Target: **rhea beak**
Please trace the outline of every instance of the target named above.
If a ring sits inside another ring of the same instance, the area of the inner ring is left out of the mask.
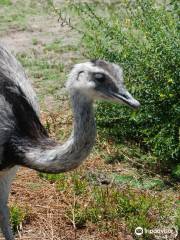
[[[127,90],[123,89],[123,91],[117,93],[110,91],[108,91],[108,95],[111,99],[112,100],[118,102],[123,103],[135,109],[139,108],[140,106],[140,105],[139,101],[138,101],[132,97],[132,96]]]

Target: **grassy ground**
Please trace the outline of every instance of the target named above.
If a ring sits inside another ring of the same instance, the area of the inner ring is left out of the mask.
[[[155,239],[154,235],[146,234],[138,238],[134,233],[136,227],[142,227],[148,229],[168,227],[180,224],[178,205],[180,188],[167,177],[163,177],[145,168],[144,159],[152,162],[153,156],[147,156],[137,148],[121,145],[115,146],[111,140],[98,138],[96,146],[87,161],[78,169],[70,173],[55,175],[39,174],[34,171],[22,168],[19,172],[13,184],[10,198],[11,218],[17,239],[49,239],[53,240],[60,239],[68,240],[109,239],[127,240],[138,239]],[[68,98],[64,88],[64,83],[68,73],[73,64],[84,60],[80,48],[80,36],[73,30],[57,21],[57,16],[48,13],[45,1],[0,0],[0,40],[14,52],[26,70],[33,83],[40,101],[42,112],[42,120],[52,136],[60,141],[65,141],[71,130],[72,116]],[[159,239],[163,239],[161,235]]]

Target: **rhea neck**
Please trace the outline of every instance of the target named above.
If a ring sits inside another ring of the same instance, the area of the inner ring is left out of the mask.
[[[73,129],[72,133],[73,145],[74,146],[78,147],[78,149],[84,147],[85,149],[93,144],[94,144],[95,137],[96,133],[96,129],[94,115],[92,98],[91,100],[89,97],[77,90],[70,93],[71,97],[71,103],[72,105],[74,122]]]
[[[79,166],[82,162],[89,154],[95,142],[96,130],[94,115],[93,110],[93,104],[91,99],[77,90],[70,92],[73,113],[74,123],[72,132],[68,140],[62,145],[57,144],[56,146],[52,147],[47,147],[46,150],[40,147],[37,149],[30,149],[26,154],[23,166],[24,165],[42,172],[56,173],[68,171],[75,168]]]

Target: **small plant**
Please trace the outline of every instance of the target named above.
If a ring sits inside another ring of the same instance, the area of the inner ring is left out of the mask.
[[[60,182],[65,180],[66,178],[65,174],[61,173],[62,174],[51,174],[43,173],[39,173],[39,176],[43,179],[47,180],[53,183],[56,182]]]
[[[161,197],[161,195],[144,192],[133,191],[130,187],[123,190],[116,187],[105,187],[95,186],[90,189],[89,193],[86,193],[86,202],[84,202],[80,199],[77,198],[73,207],[73,211],[68,211],[68,215],[71,220],[76,227],[77,228],[81,228],[87,226],[89,222],[96,225],[102,231],[106,230],[108,231],[112,231],[112,226],[114,222],[121,224],[125,223],[127,228],[127,232],[133,233],[136,227],[140,226],[144,228],[150,229],[154,227],[159,226],[163,223],[161,219],[166,219],[166,225],[171,224],[171,220],[170,217],[173,213],[171,203],[171,199],[167,197],[166,200]],[[152,239],[152,236],[145,234],[143,239]],[[117,233],[117,229],[113,230]]]
[[[35,38],[32,39],[32,44],[35,45],[39,44],[38,43],[38,40]]]
[[[101,173],[109,180],[107,185],[101,184],[99,172],[94,171],[89,174],[81,170],[74,171],[75,172],[63,174],[40,174],[40,176],[49,181],[54,183],[57,190],[61,192],[65,198],[70,197],[66,211],[66,215],[76,230],[94,225],[96,229],[101,232],[108,232],[112,236],[118,235],[121,230],[120,226],[126,226],[126,233],[133,235],[134,231],[137,226],[140,226],[147,229],[151,229],[163,226],[178,225],[179,223],[178,210],[174,213],[174,207],[179,205],[175,202],[177,198],[172,195],[165,194],[159,190],[164,190],[164,182],[160,179],[156,178],[136,177],[129,175],[122,175],[110,172],[108,173]],[[142,236],[144,240],[151,240],[155,238],[146,234]]]
[[[80,175],[75,173],[75,174],[72,175],[73,190],[75,194],[76,195],[80,195],[84,193],[86,190],[87,192],[87,180],[85,179],[81,176]]]
[[[26,210],[21,207],[17,205],[14,205],[10,207],[10,219],[13,229],[14,232],[16,232],[16,231],[21,229],[21,226],[24,220],[26,219],[27,215],[27,210]]]

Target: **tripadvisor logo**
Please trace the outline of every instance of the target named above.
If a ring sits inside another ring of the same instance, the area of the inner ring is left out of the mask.
[[[178,233],[178,227],[174,226],[170,227],[164,227],[160,228],[148,229],[140,227],[137,227],[134,232],[134,234],[138,237],[140,237],[146,234],[151,235],[153,235],[155,239],[160,240],[165,240],[163,239],[167,240],[171,239],[173,240],[177,239]]]

